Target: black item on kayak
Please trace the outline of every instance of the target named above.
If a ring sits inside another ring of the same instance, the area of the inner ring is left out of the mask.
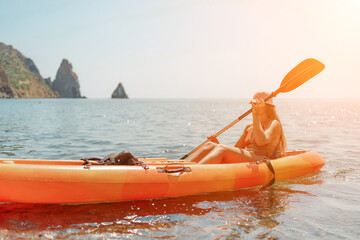
[[[83,165],[139,165],[143,167],[144,169],[148,169],[149,168],[144,162],[140,161],[136,158],[129,152],[125,151],[123,151],[117,154],[115,153],[112,153],[108,155],[101,159],[99,158],[92,158],[80,159],[84,161],[85,161]],[[99,162],[91,162],[89,161],[94,161],[94,160]]]

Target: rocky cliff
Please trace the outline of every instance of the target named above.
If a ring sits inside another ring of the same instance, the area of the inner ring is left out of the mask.
[[[5,71],[1,65],[0,66],[0,98],[11,98],[16,96],[13,90],[10,85],[10,83],[7,76]]]
[[[59,68],[57,72],[56,77],[53,83],[52,84],[52,89],[57,92],[58,92],[60,97],[65,98],[80,98],[81,96],[80,91],[80,87],[78,79],[78,77],[75,72],[73,72],[72,66],[67,59],[63,59]]]
[[[0,42],[0,64],[4,70],[11,88],[14,94],[13,97],[28,98],[43,98],[56,97],[56,93],[53,92],[49,85],[40,74],[39,71],[33,61],[29,58],[25,57],[22,53],[15,49],[10,45],[5,44]],[[4,93],[1,89],[0,92]]]
[[[128,97],[123,86],[121,82],[120,82],[117,87],[114,91],[111,97],[114,98],[128,98]]]

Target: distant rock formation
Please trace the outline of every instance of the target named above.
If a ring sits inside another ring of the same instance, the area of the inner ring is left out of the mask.
[[[52,82],[50,77],[44,79],[44,83],[47,84],[52,90]]]
[[[78,82],[78,77],[75,72],[72,71],[72,66],[67,59],[63,59],[59,68],[57,72],[56,77],[52,84],[52,89],[57,92],[58,92],[60,97],[63,98],[81,98],[79,80]]]
[[[117,87],[112,94],[111,98],[125,98],[127,99],[128,97],[123,86],[121,82],[120,82]]]
[[[5,71],[1,65],[0,66],[0,98],[12,98],[16,96],[10,85],[10,83],[7,76]]]
[[[22,53],[15,49],[10,45],[5,44],[0,42],[0,62],[6,74],[8,81],[13,92],[15,97],[17,96],[21,98],[43,98],[56,97],[56,93],[53,92],[49,85],[40,74],[40,73],[33,61],[29,58],[25,57]]]

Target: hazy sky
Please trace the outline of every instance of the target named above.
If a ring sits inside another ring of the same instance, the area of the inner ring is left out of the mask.
[[[324,71],[293,92],[279,95],[279,97],[312,98],[316,97],[359,98],[360,86],[360,0],[218,0],[214,1],[178,0],[110,1],[68,0],[48,1],[30,0],[0,0],[0,42],[12,45],[26,56],[34,60],[43,77],[55,78],[56,72],[63,58],[68,59],[73,65],[73,69],[79,77],[82,95],[92,98],[109,98],[119,81],[123,83],[129,96],[133,98],[248,98],[257,90],[273,91],[277,89],[282,79],[296,64],[309,57],[315,58],[327,65]]]

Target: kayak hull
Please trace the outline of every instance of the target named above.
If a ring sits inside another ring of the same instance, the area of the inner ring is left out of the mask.
[[[155,159],[139,159],[148,165],[148,169],[138,166],[101,166],[97,165],[83,166],[84,161],[78,160],[44,160],[0,159],[0,202],[42,203],[49,204],[70,204],[126,201],[184,196],[213,192],[233,190],[263,185],[271,181],[273,175],[265,163],[208,164],[204,165],[189,163],[179,160]],[[290,152],[284,157],[271,161],[274,168],[277,180],[283,180],[295,178],[319,171],[325,163],[324,159],[318,153],[311,151],[302,151],[300,152]]]

